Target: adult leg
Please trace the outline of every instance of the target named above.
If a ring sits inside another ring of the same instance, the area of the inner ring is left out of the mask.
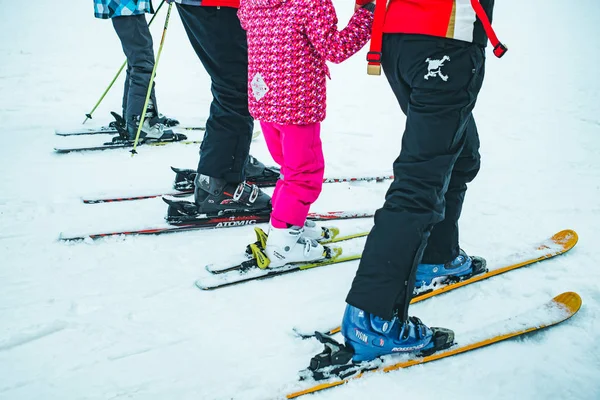
[[[128,122],[135,116],[139,116],[144,112],[143,108],[154,64],[154,57],[152,37],[148,28],[145,15],[136,15],[132,16],[128,16],[112,18],[113,25],[121,41],[122,47],[127,59],[128,67],[128,83],[125,87],[127,98],[122,104],[126,107],[124,116]],[[153,85],[151,97],[156,113],[157,111],[157,104]]]
[[[460,217],[467,187],[467,183],[471,182],[476,176],[480,167],[479,138],[476,125],[472,114],[465,129],[465,141],[464,146],[454,165],[445,198],[445,206],[444,219],[433,226],[421,262],[425,264],[444,264],[456,258],[460,252],[459,241],[459,232],[458,221]]]
[[[207,7],[189,6],[177,4],[178,11],[189,39],[197,55],[211,78],[211,89],[213,97],[207,122],[205,136],[200,149],[199,174],[221,179],[231,183],[238,183],[244,181],[244,168],[248,158],[253,128],[253,120],[248,111],[247,84],[247,44],[245,31],[241,27],[235,8],[225,7]]]
[[[122,115],[124,119],[126,119],[127,107],[127,101],[129,94],[129,85],[131,73],[130,72],[131,67],[127,63],[126,69],[126,73],[124,83],[124,87],[122,105]]]
[[[416,268],[421,259],[432,227],[444,218],[445,199],[455,162],[464,148],[466,127],[482,82],[483,55],[480,49],[473,45],[462,44],[443,39],[418,37],[407,35],[386,35],[384,42],[384,70],[393,88],[396,83],[411,86],[401,153],[394,163],[395,178],[387,192],[384,206],[376,212],[374,226],[368,238],[358,271],[346,300],[351,305],[390,321],[396,315],[404,321],[408,318],[407,311],[414,284]],[[450,58],[440,69],[441,76],[426,78],[428,71],[428,60],[442,60],[445,56]]]
[[[480,143],[476,125],[473,116],[471,115],[465,129],[465,145],[456,162],[452,171],[449,185],[444,198],[445,203],[444,218],[432,227],[422,259],[422,263],[431,264],[444,264],[456,258],[460,251],[458,222],[461,212],[467,186],[476,176],[480,167],[480,156],[479,151]],[[386,75],[400,106],[406,116],[411,94],[411,88],[400,76],[397,70],[388,68]],[[388,66],[392,61],[389,57],[384,65]],[[482,64],[481,79],[484,75],[484,64]],[[397,63],[398,59],[392,62]]]

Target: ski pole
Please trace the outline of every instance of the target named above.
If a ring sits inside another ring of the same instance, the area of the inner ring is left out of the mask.
[[[136,135],[134,142],[133,149],[131,150],[132,156],[138,153],[136,150],[139,138],[143,124],[145,119],[146,111],[148,105],[152,90],[157,67],[159,62],[163,47],[168,26],[171,11],[173,3],[171,2],[169,5],[166,17],[160,44],[156,59],[154,65],[149,83],[145,101],[142,111]]]
[[[125,60],[116,74],[96,104],[90,112],[86,114],[85,113],[86,117],[82,124],[86,123],[88,119],[92,119],[92,115],[101,103],[113,85],[120,75],[124,68],[127,64],[127,60]],[[158,13],[164,3],[162,0],[148,24],[149,27],[154,20]]]

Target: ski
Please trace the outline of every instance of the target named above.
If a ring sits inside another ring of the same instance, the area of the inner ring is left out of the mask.
[[[133,148],[133,143],[115,143],[107,142],[102,145],[98,146],[80,147],[55,147],[54,151],[59,154],[63,154],[75,152],[92,151],[100,151],[114,149],[129,148]],[[185,144],[187,145],[192,144],[199,144],[203,141],[199,140],[182,140],[178,141],[153,141],[145,143],[138,143],[138,146],[164,146],[168,144],[174,143]]]
[[[512,261],[507,265],[490,268],[488,265],[488,271],[457,282],[449,283],[440,287],[432,288],[428,291],[418,294],[411,301],[411,305],[430,298],[465,286],[527,266],[561,255],[572,249],[578,243],[578,236],[575,231],[567,229],[559,232],[544,241],[533,246],[531,250],[513,254],[507,258]],[[301,338],[305,339],[316,336],[314,333],[305,333],[295,328],[294,331]],[[330,336],[340,332],[340,326],[324,332],[324,334]]]
[[[83,203],[88,204],[95,204],[115,202],[132,201],[141,200],[166,196],[180,197],[194,194],[194,188],[190,189],[167,191],[159,193],[132,195],[111,196],[103,197],[86,197],[82,198]],[[386,180],[393,179],[393,176],[387,175],[372,175],[374,176],[351,177],[332,177],[323,179],[323,183],[341,183],[364,182],[381,182]],[[256,185],[260,187],[272,187],[276,185],[277,179],[266,181],[253,181],[251,177],[246,182],[251,185]]]
[[[295,263],[272,269],[268,268],[261,269],[259,265],[266,257],[262,251],[255,246],[253,249],[253,259],[242,263],[238,266],[231,267],[224,271],[223,270],[214,272],[205,278],[196,280],[195,284],[199,289],[207,291],[231,286],[257,280],[262,280],[295,272],[348,262],[360,259],[362,252],[363,244],[361,241],[360,245],[355,245],[353,251],[349,251],[346,255],[349,246],[341,247],[331,247],[325,246],[328,257],[321,261],[317,261],[312,263]],[[369,233],[362,233],[354,236],[341,239],[337,241],[349,241],[356,238],[365,236]]]
[[[236,271],[238,273],[245,273],[252,269],[260,268],[256,256],[256,250],[265,250],[267,236],[262,229],[255,227],[255,232],[257,236],[257,241],[247,247],[246,254],[249,259],[241,263],[226,267],[216,267],[212,265],[207,265],[206,268],[211,274],[219,275]],[[366,231],[342,236],[339,235],[339,229],[335,228],[327,228],[323,227],[324,233],[325,231],[324,239],[319,241],[320,244],[325,245],[329,245],[367,236],[370,232]],[[308,268],[300,268],[303,269],[310,269]]]
[[[567,320],[577,313],[582,303],[581,297],[576,292],[564,292],[544,304],[507,319],[479,329],[475,331],[456,334],[457,342],[447,349],[428,355],[388,355],[369,362],[354,364],[348,358],[348,354],[352,354],[350,349],[325,335],[319,335],[320,341],[325,344],[325,350],[311,360],[311,365],[307,370],[301,371],[300,378],[310,382],[313,386],[295,391],[286,395],[286,399],[293,399],[304,395],[318,392],[345,384],[350,381],[365,377],[377,372],[385,373],[450,357],[481,348],[557,325]],[[316,379],[328,379],[323,383],[317,383]]]
[[[120,236],[143,235],[155,235],[196,230],[218,228],[225,228],[251,225],[268,222],[270,218],[270,213],[266,212],[265,213],[229,215],[225,214],[218,216],[206,216],[203,218],[198,218],[191,223],[176,225],[166,225],[155,227],[136,230],[106,232],[75,235],[59,235],[59,241],[81,241],[89,238],[93,240],[107,237]],[[310,213],[308,218],[315,221],[322,221],[367,218],[373,217],[374,211],[331,211],[333,212],[315,213]]]
[[[55,134],[59,136],[73,136],[92,135],[107,134],[111,135],[115,135],[119,132],[115,127],[108,125],[110,126],[92,127],[84,127],[73,129],[56,129]],[[178,125],[173,127],[170,127],[170,129],[185,131],[205,131],[205,125],[191,126],[184,126]]]
[[[63,154],[75,152],[92,151],[101,151],[113,149],[129,148],[133,148],[133,143],[128,142],[124,143],[120,141],[115,143],[111,142],[106,142],[100,145],[88,146],[60,146],[54,147],[54,151],[59,154]],[[144,145],[157,146],[162,146],[173,143],[188,144],[199,144],[203,141],[201,139],[195,140],[188,140],[186,134],[181,133],[181,131],[186,129],[178,126],[168,128],[168,130],[174,133],[178,140],[154,140],[145,142],[143,141],[138,142],[138,146]],[[261,131],[260,130],[253,132],[253,139],[259,136]]]

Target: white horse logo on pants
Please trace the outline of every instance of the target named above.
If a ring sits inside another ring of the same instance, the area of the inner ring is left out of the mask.
[[[443,66],[445,61],[450,61],[450,57],[446,55],[440,60],[433,60],[428,58],[424,61],[428,63],[428,73],[424,77],[427,81],[431,77],[436,77],[436,76],[440,77],[444,81],[448,81],[448,75],[443,75],[441,71],[441,67]]]

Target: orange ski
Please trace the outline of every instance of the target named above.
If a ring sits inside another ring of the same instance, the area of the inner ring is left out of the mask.
[[[383,365],[374,369],[372,367],[349,378],[318,384],[309,388],[287,394],[286,398],[291,399],[335,387],[376,372],[386,373],[392,371],[430,362],[460,354],[532,332],[556,325],[570,318],[580,309],[582,301],[579,295],[573,292],[567,292],[559,295],[543,305],[519,315],[492,325],[471,333],[458,334],[456,338],[459,342],[451,348],[423,357],[402,357],[403,361],[389,365]],[[389,361],[397,356],[386,356]],[[460,343],[461,339],[465,342]]]
[[[516,261],[512,264],[490,270],[487,272],[455,283],[449,284],[432,291],[416,296],[411,300],[411,304],[413,304],[427,299],[459,288],[474,283],[529,265],[552,258],[565,253],[574,247],[578,241],[578,236],[575,231],[567,229],[559,232],[555,234],[550,238],[535,246],[533,250],[528,252],[516,254],[508,258]],[[332,335],[340,332],[340,326],[325,332],[326,335]],[[315,335],[310,335],[300,334],[304,338],[311,337]]]

